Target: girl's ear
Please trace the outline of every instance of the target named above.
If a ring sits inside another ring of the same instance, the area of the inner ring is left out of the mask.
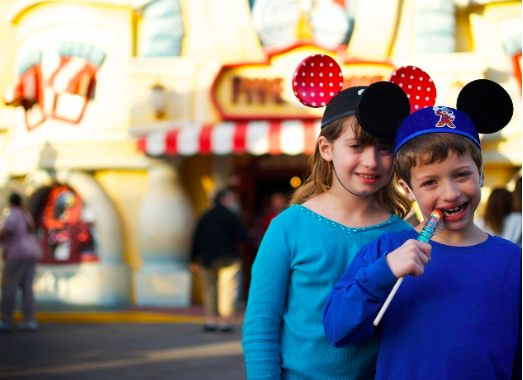
[[[407,184],[403,179],[399,179],[398,182],[404,191],[409,201],[413,202],[417,200],[415,198],[411,191],[410,187]]]
[[[331,153],[332,151],[332,146],[325,136],[319,136],[318,141],[319,151],[324,160],[328,162],[332,161]]]

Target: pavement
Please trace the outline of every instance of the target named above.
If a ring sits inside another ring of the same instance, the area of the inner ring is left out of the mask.
[[[164,379],[187,380],[199,379],[234,380],[246,379],[241,341],[241,330],[244,312],[238,312],[234,319],[232,332],[203,332],[202,327],[204,320],[202,307],[198,305],[185,308],[153,308],[139,307],[117,308],[99,308],[57,305],[38,305],[37,318],[40,327],[35,332],[18,330],[0,333],[0,379],[38,380],[51,379],[100,380],[104,379],[149,380]],[[15,322],[22,319],[18,311],[15,315]]]

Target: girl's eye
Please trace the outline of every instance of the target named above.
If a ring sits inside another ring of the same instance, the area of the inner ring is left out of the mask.
[[[354,150],[360,150],[362,149],[362,145],[358,144],[352,144],[348,146],[350,147],[349,148],[353,149]]]
[[[392,148],[389,146],[380,146],[379,149],[380,153],[385,154],[391,154],[392,152]]]

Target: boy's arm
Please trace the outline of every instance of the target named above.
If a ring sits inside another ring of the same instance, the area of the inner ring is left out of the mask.
[[[326,301],[323,313],[323,322],[325,333],[330,343],[336,347],[345,347],[364,343],[374,335],[376,329],[372,322],[391,291],[398,278],[407,275],[418,276],[423,274],[424,267],[430,260],[431,245],[410,239],[398,247],[401,242],[384,242],[378,239],[360,250],[344,275],[336,284]]]
[[[397,279],[388,267],[384,255],[371,263],[362,255],[358,254],[342,277],[336,284],[325,304],[323,314],[323,323],[326,337],[334,347],[343,347],[362,344],[369,340],[374,334],[376,329],[373,324],[373,320],[395,283]]]

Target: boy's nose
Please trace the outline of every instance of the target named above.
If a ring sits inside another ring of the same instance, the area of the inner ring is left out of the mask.
[[[460,191],[458,185],[453,182],[447,182],[444,187],[443,191],[443,195],[445,200],[455,200],[459,197],[461,192]]]

